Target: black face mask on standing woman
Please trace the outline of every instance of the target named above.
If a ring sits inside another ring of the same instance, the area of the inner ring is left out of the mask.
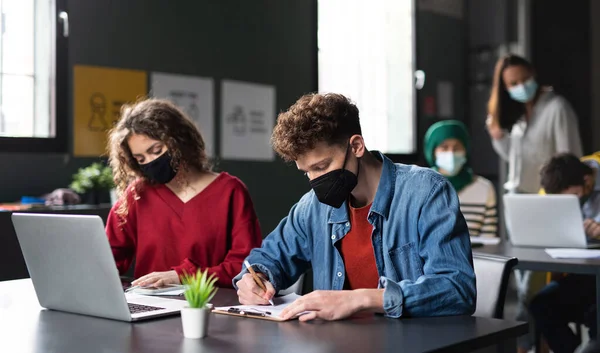
[[[347,149],[343,165],[341,169],[336,169],[310,181],[310,184],[320,202],[335,208],[339,208],[349,197],[352,191],[356,186],[358,182],[358,175],[360,164],[358,165],[357,173],[356,175],[350,171],[345,169],[346,164],[350,147],[350,144]]]

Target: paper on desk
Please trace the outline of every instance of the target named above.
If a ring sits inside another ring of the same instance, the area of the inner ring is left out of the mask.
[[[268,311],[268,312],[272,313],[268,316],[275,318],[281,318],[281,313],[286,307],[297,299],[302,296],[292,293],[281,297],[277,297],[273,298],[275,306],[267,305],[240,305],[236,306],[216,307],[215,310],[226,311],[230,308],[237,308],[241,310],[245,310],[264,313]]]
[[[172,290],[158,293],[143,293],[142,295],[161,296],[172,296],[181,295],[184,293],[184,289],[177,289],[177,288]]]
[[[493,238],[479,237],[470,237],[471,243],[474,244],[492,245],[496,245],[500,243],[501,242],[501,238],[497,237]]]
[[[183,294],[185,290],[182,285],[169,285],[174,287],[172,288],[174,289],[163,291],[159,291],[145,290],[145,288],[138,288],[133,290],[132,293],[139,294],[139,295],[156,296],[174,296],[181,295]]]
[[[553,258],[559,259],[560,258],[582,259],[593,258],[600,258],[600,250],[594,249],[585,249],[563,248],[552,248],[550,249],[545,249],[545,252]]]

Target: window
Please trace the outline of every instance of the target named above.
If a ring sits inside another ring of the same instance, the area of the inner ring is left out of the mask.
[[[341,93],[352,99],[360,109],[361,125],[367,146],[371,149],[394,154],[411,154],[416,152],[415,86],[414,81],[414,3],[410,0],[318,0],[318,41],[319,91]]]
[[[57,120],[57,112],[63,112],[66,90],[63,86],[59,94],[59,83],[63,84],[66,79],[66,39],[68,32],[66,12],[58,8],[65,0],[0,0],[0,150],[13,150],[21,141],[23,148],[16,149],[26,151],[43,145],[43,151],[66,152],[66,137],[65,121]],[[57,33],[58,12],[63,12],[61,31]]]

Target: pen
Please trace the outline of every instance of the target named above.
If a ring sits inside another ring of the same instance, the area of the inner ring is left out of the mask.
[[[244,260],[244,263],[248,270],[252,276],[254,280],[265,293],[266,293],[267,290],[264,284],[260,279],[256,273],[250,265],[247,260]],[[274,306],[272,299],[269,299],[269,303],[273,306]]]
[[[271,312],[268,311],[264,312],[256,312],[241,310],[237,308],[232,308],[234,307],[228,309],[229,314],[230,313],[241,314],[239,315],[257,316],[266,317],[267,315],[271,315]]]
[[[263,313],[257,313],[245,311],[240,311],[240,314],[242,315],[253,316],[257,316],[264,317],[267,315]]]

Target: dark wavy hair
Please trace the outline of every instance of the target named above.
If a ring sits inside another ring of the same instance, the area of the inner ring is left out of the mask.
[[[333,93],[323,94],[312,93],[303,96],[285,112],[279,114],[271,139],[274,150],[286,161],[293,161],[303,154],[313,149],[317,143],[324,142],[330,145],[338,144],[343,146],[352,135],[362,135],[360,124],[358,108],[345,96]]]
[[[493,83],[488,104],[488,113],[492,118],[492,122],[500,127],[509,131],[525,112],[525,105],[512,99],[509,94],[506,86],[502,77],[504,72],[508,67],[515,66],[521,66],[528,70],[532,75],[536,75],[533,65],[526,59],[513,54],[509,54],[502,57],[497,61],[494,72]]]
[[[143,186],[152,183],[143,174],[137,161],[133,156],[128,144],[129,137],[135,134],[142,135],[163,142],[166,146],[172,159],[172,166],[176,171],[193,169],[199,171],[209,171],[211,167],[205,149],[205,142],[199,130],[189,117],[172,103],[166,100],[156,99],[146,99],[136,103],[122,106],[121,116],[115,127],[109,133],[108,151],[109,157],[109,163],[113,171],[115,185],[120,199],[120,205],[116,213],[122,216],[126,216],[128,212],[128,202],[127,191],[130,186],[134,201],[138,199]]]
[[[552,157],[542,168],[540,172],[541,184],[547,194],[557,194],[562,192],[572,186],[584,186],[585,182],[585,176],[589,175],[593,175],[593,169],[574,155],[569,153],[561,153]]]

